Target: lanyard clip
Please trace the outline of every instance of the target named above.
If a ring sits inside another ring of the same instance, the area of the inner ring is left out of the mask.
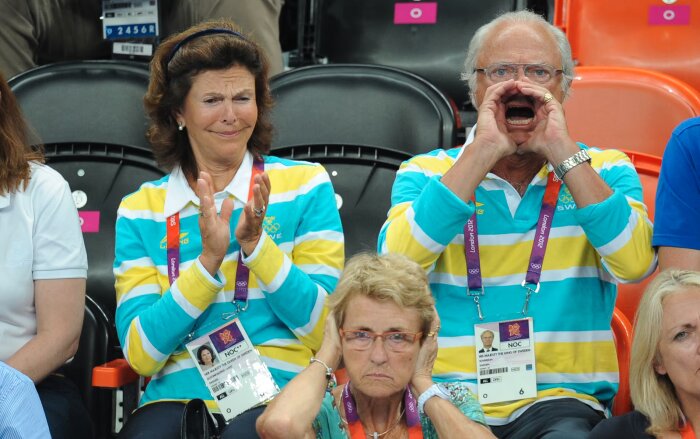
[[[539,281],[534,287],[534,291],[533,288],[529,286],[530,284],[526,283],[526,280],[523,280],[521,286],[526,289],[526,296],[522,312],[523,315],[527,314],[530,297],[533,293],[538,293],[540,289],[540,285]]]
[[[484,320],[480,304],[480,296],[482,296],[485,294],[483,286],[481,286],[479,290],[472,292],[472,289],[468,288],[467,293],[468,296],[472,297],[476,306],[479,319]]]

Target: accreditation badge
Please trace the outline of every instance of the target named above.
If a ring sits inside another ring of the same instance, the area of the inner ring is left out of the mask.
[[[279,388],[275,382],[267,366],[262,360],[239,320],[235,319],[202,336],[186,344],[187,349],[193,359],[213,398],[227,422],[246,410],[268,402],[279,392]]]
[[[519,319],[475,324],[475,331],[478,399],[483,404],[517,400],[536,397],[537,393],[534,347],[535,349],[532,317]]]

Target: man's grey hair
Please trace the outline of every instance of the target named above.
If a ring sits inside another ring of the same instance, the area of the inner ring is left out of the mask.
[[[564,96],[568,95],[573,78],[574,63],[572,58],[571,47],[564,33],[558,28],[551,24],[541,16],[528,10],[521,10],[501,14],[488,23],[480,27],[475,33],[470,42],[464,64],[464,70],[461,75],[461,79],[467,82],[471,102],[476,108],[475,94],[477,78],[476,63],[486,39],[494,29],[503,24],[530,24],[534,26],[541,26],[548,30],[555,40],[561,54],[561,59],[563,74],[563,79],[561,84]]]

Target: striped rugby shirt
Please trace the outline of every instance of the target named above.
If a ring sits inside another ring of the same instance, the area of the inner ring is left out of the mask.
[[[637,281],[648,275],[656,267],[656,255],[651,245],[652,227],[642,200],[642,187],[633,165],[623,153],[615,150],[602,150],[578,144],[592,156],[592,166],[615,192],[603,202],[578,209],[566,185],[561,186],[542,269],[540,293],[531,296],[528,315],[534,319],[538,400],[562,397],[574,397],[600,410],[608,406],[617,391],[619,381],[616,354],[610,323],[617,292],[616,281]],[[517,316],[523,308],[526,292],[521,286],[528,265],[535,230],[551,165],[545,165],[531,182],[523,198],[504,180],[490,172],[476,190],[476,203],[465,203],[439,181],[455,162],[462,148],[419,155],[402,164],[392,190],[392,206],[379,237],[379,251],[402,253],[417,261],[427,270],[441,321],[438,356],[434,370],[436,381],[458,380],[470,383],[476,393],[476,370],[474,324],[479,322],[474,302],[466,293],[467,282],[463,226],[476,209],[482,275],[486,294],[480,299],[486,322]],[[484,405],[488,424],[501,425],[514,421],[534,399]]]
[[[235,240],[234,231],[248,194],[253,160],[248,152],[239,170],[225,190],[214,195],[218,211],[226,196],[234,199],[234,209],[231,219],[231,241],[229,250],[216,277],[211,277],[198,260],[202,249],[198,223],[198,200],[179,168],[160,180],[144,183],[138,191],[124,198],[119,208],[116,226],[116,257],[114,265],[117,296],[116,326],[124,355],[133,369],[141,375],[152,377],[141,400],[142,404],[159,400],[184,400],[199,398],[205,400],[210,408],[216,410],[214,401],[182,343],[190,332],[197,338],[223,324],[222,313],[233,311],[235,275],[240,247]],[[264,156],[264,165],[271,182],[271,193],[263,225],[263,235],[255,251],[243,260],[249,268],[249,307],[239,318],[279,386],[283,386],[308,364],[312,352],[320,347],[326,315],[325,297],[334,290],[344,262],[344,239],[333,188],[327,173],[321,165]],[[166,264],[166,217],[180,212],[180,276],[170,288]]]

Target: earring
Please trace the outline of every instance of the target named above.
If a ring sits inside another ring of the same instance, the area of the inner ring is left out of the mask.
[[[184,123],[178,123],[178,129],[179,131],[183,131],[185,127]]]

